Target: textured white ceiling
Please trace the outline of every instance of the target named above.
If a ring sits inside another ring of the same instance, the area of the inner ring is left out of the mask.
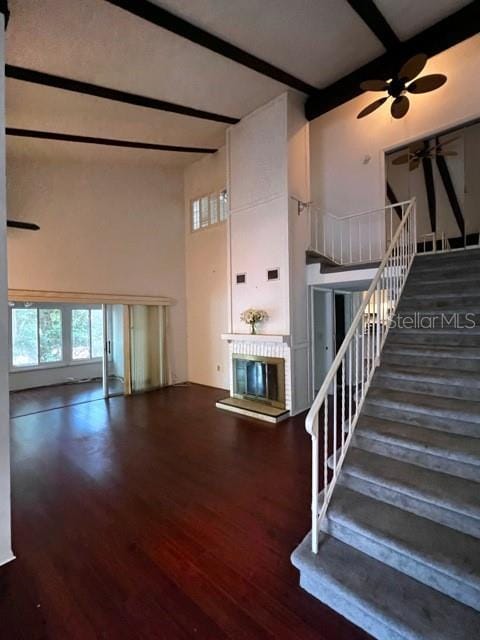
[[[153,0],[154,4],[166,9],[270,63],[315,86],[322,87],[332,82],[384,52],[382,45],[345,0],[255,0],[194,0]]]
[[[230,116],[242,117],[285,91],[286,86],[137,17],[103,0],[10,0],[11,15],[7,33],[6,58],[8,63],[136,93]],[[384,48],[344,0],[152,0],[159,5],[315,86],[324,86],[384,52]],[[10,126],[51,130],[86,135],[132,139],[169,144],[217,147],[223,145],[226,125],[118,103],[11,80],[7,84],[7,121]],[[400,38],[421,30],[465,4],[468,0],[375,0]]]
[[[471,0],[373,0],[397,35],[401,40],[405,40],[411,37],[470,3]]]
[[[42,140],[21,137],[7,136],[6,151],[7,159],[38,158],[45,162],[62,160],[67,161],[75,161],[120,164],[144,164],[148,166],[152,164],[170,167],[184,167],[199,159],[197,154],[123,148],[109,146],[58,141]]]
[[[171,113],[154,110],[33,84],[7,78],[6,85],[6,100],[7,126],[68,133],[148,142],[173,145],[216,148],[223,145],[226,125]]]

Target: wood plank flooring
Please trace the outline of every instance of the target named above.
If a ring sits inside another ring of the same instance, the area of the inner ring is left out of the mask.
[[[13,520],[15,561],[0,569],[0,637],[4,640],[54,640],[253,639],[366,640],[368,636],[300,589],[297,572],[291,565],[288,556],[309,528],[310,444],[300,416],[274,427],[215,409],[214,404],[225,392],[194,385],[171,388],[132,397],[97,401],[12,419]]]
[[[101,379],[91,381],[72,384],[61,384],[24,390],[16,391],[10,393],[10,417],[18,417],[42,411],[64,407],[103,398],[103,387]],[[119,380],[109,381],[111,393],[123,393],[123,385]]]

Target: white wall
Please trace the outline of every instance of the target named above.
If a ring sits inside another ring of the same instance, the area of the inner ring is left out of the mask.
[[[58,367],[49,367],[26,371],[22,370],[10,372],[9,377],[9,387],[11,391],[54,385],[75,381],[101,377],[102,375],[102,363],[100,362],[85,364],[76,364]]]
[[[184,179],[185,209],[186,259],[188,370],[188,379],[192,382],[225,389],[229,388],[229,363],[227,343],[221,340],[220,335],[228,331],[228,256],[227,223],[222,223],[191,233],[190,204],[191,200],[210,193],[220,191],[226,187],[226,153],[224,148],[213,155],[206,157],[187,167]]]
[[[323,115],[310,123],[311,174],[312,196],[321,209],[338,215],[382,207],[385,201],[384,151],[421,138],[455,125],[470,121],[480,116],[480,84],[478,80],[478,70],[480,63],[480,36],[477,35],[429,60],[424,73],[445,73],[449,80],[438,90],[427,94],[411,96],[410,112],[401,120],[392,119],[386,105],[364,119],[357,120],[356,116],[362,108],[374,100],[377,94],[367,93]]]
[[[240,313],[251,307],[266,310],[270,318],[259,328],[262,333],[286,335],[290,334],[289,266],[288,167],[287,128],[287,93],[254,112],[228,131],[230,216],[230,250],[232,295],[231,306],[231,332],[236,333],[249,333],[249,327],[240,320]],[[267,269],[279,268],[280,278],[276,281],[267,281]],[[246,284],[236,284],[236,274],[246,273]]]
[[[7,156],[8,175],[7,188],[9,217],[37,222],[42,227],[38,233],[10,230],[8,235],[9,287],[17,289],[34,289],[102,293],[117,293],[167,296],[177,300],[170,311],[171,363],[173,375],[177,381],[186,380],[186,325],[183,196],[183,169],[160,165],[156,152],[103,148],[86,145],[10,139],[8,143]]]
[[[4,102],[5,98],[4,85],[4,75],[3,70],[0,74],[0,565],[12,559],[11,542],[10,487],[10,464],[8,377],[8,318],[7,285],[6,230],[5,150],[5,115]],[[3,15],[0,14],[0,68],[4,70],[4,24]]]

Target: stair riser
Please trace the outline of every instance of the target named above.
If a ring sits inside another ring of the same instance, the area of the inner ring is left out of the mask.
[[[375,453],[420,466],[429,469],[445,473],[468,480],[478,481],[480,474],[480,465],[474,465],[447,457],[446,453],[439,452],[438,455],[433,455],[425,450],[406,447],[401,444],[380,440],[356,434],[354,440],[354,446],[363,450]]]
[[[415,355],[409,353],[393,352],[389,349],[385,348],[382,354],[382,362],[389,364],[403,366],[421,367],[447,369],[453,369],[466,372],[474,372],[478,373],[480,369],[480,362],[478,359],[456,358],[451,356],[445,357],[441,357],[421,354]]]
[[[480,335],[473,333],[475,332],[466,331],[460,334],[456,333],[452,330],[451,335],[443,333],[438,335],[433,332],[426,331],[422,333],[415,333],[406,329],[404,330],[390,330],[388,337],[388,346],[394,347],[398,345],[415,346],[426,346],[430,345],[434,347],[473,347],[480,348]]]
[[[444,420],[468,422],[477,425],[478,432],[480,430],[480,414],[466,411],[463,412],[459,409],[451,409],[440,407],[434,407],[415,404],[412,399],[404,403],[400,403],[395,400],[381,397],[371,397],[369,402],[377,406],[379,405],[390,409],[391,412],[399,412],[412,413],[430,417],[435,420]]]
[[[461,532],[480,538],[480,520],[465,514],[457,512],[423,500],[408,494],[398,488],[392,488],[372,482],[342,471],[339,482],[345,487],[395,506],[420,516],[427,518]]]
[[[368,401],[364,404],[363,413],[377,418],[396,421],[455,434],[473,437],[480,437],[480,430],[479,425],[471,422],[458,420],[453,420],[449,418],[443,418],[424,413],[418,413],[390,407],[372,401]]]
[[[414,269],[409,275],[406,287],[414,286],[431,287],[444,286],[447,279],[443,273],[419,271],[418,272]],[[478,282],[478,277],[474,270],[470,269],[466,271],[466,269],[452,269],[446,274],[448,277],[448,282],[455,286],[459,284],[470,284],[474,282]],[[477,265],[480,266],[480,260]]]
[[[458,316],[457,323],[457,328],[466,329],[479,326],[480,304],[480,299],[476,296],[467,297],[459,295],[450,297],[444,296],[430,297],[424,296],[406,297],[402,299],[397,309],[397,314],[406,315],[412,315],[419,312],[424,316],[440,315],[442,312],[448,316],[442,320],[441,317],[437,320],[433,328],[437,327],[440,328],[442,323],[445,329],[454,325],[455,320],[450,317],[453,313]],[[418,328],[429,328],[423,325]],[[422,322],[427,323],[424,319]]]
[[[328,518],[322,529],[339,540],[386,564],[435,589],[480,611],[480,591],[456,577],[448,575],[437,568],[426,564],[421,558],[410,555],[408,549],[396,549],[392,546],[387,546],[383,541],[362,535],[362,532]]]
[[[412,379],[404,379],[386,375],[377,375],[372,386],[374,388],[394,390],[402,390],[411,393],[418,393],[451,398],[456,399],[464,399],[469,400],[478,395],[480,396],[480,388],[472,386],[440,384]]]
[[[457,296],[461,294],[465,296],[469,294],[477,298],[479,293],[478,283],[475,280],[469,281],[458,280],[453,282],[451,280],[445,281],[441,284],[437,282],[420,282],[416,283],[408,280],[403,292],[405,297],[426,295],[430,297],[436,295],[443,297]]]
[[[370,614],[363,608],[356,606],[354,598],[347,598],[343,595],[342,590],[336,587],[330,579],[322,581],[321,576],[306,575],[301,571],[300,578],[300,585],[303,589],[326,605],[369,633],[378,640],[423,640],[420,636],[405,635],[397,631],[373,615]]]

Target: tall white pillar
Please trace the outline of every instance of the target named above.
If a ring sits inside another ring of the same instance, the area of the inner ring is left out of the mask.
[[[11,517],[9,417],[8,372],[9,355],[8,350],[8,318],[6,232],[6,173],[5,150],[5,88],[4,57],[5,35],[4,24],[5,16],[0,12],[0,566],[14,558],[11,547]]]

